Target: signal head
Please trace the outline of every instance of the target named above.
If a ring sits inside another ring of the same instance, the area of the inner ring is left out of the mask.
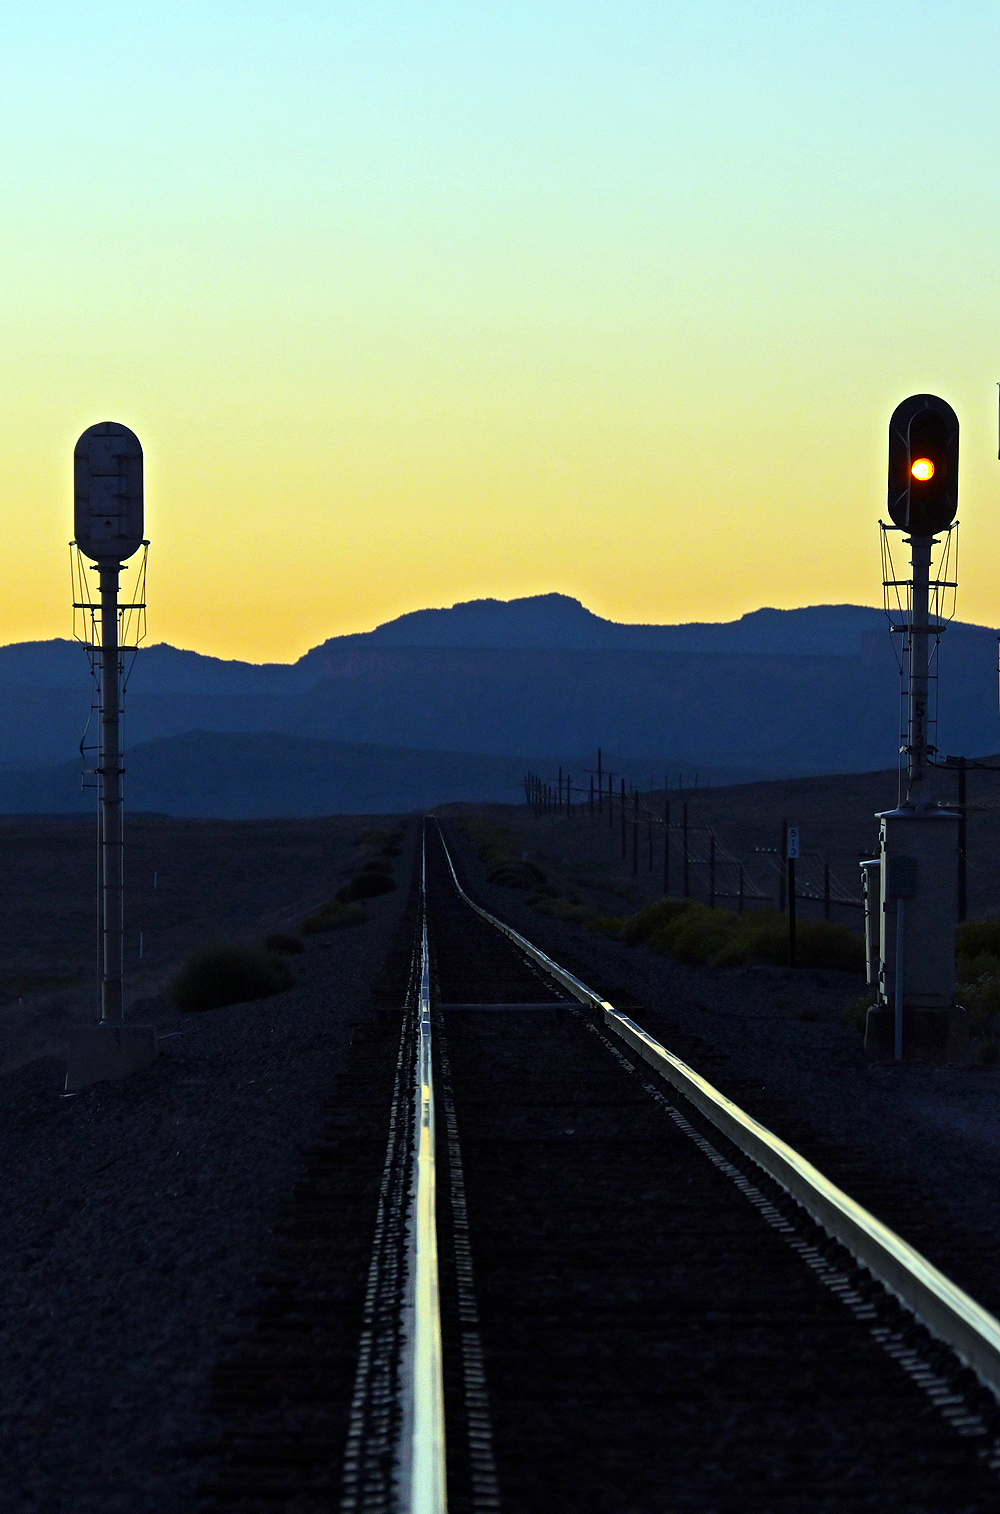
[[[99,563],[120,562],[132,556],[142,543],[144,523],[143,478],[143,456],[140,441],[130,429],[118,423],[104,422],[90,427],[79,437],[74,454],[75,533],[77,544],[84,555]]]
[[[928,537],[949,527],[957,513],[959,426],[957,415],[946,402],[934,395],[915,395],[902,402],[893,413],[889,427],[888,511],[894,523],[914,536]]]

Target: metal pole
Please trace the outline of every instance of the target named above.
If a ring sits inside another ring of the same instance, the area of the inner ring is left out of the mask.
[[[924,804],[928,802],[928,709],[929,687],[929,585],[933,537],[910,537],[913,583],[913,598],[910,640],[909,714],[907,744],[907,804]]]
[[[632,838],[633,846],[632,871],[634,876],[638,874],[639,826],[639,793],[636,789],[633,794],[633,821],[632,828],[633,834]]]
[[[598,747],[597,780],[598,802],[598,813],[602,813],[603,809],[603,784],[602,761],[602,751]]]
[[[716,892],[715,883],[715,838],[714,833],[710,833],[709,842],[709,897],[710,908],[715,909],[715,896]]]
[[[664,896],[669,896],[670,880],[670,806],[668,785],[665,784],[664,819],[664,859],[663,890]]]
[[[591,774],[589,788],[589,814],[592,819],[594,815],[594,778]]]
[[[608,778],[608,802],[609,828],[612,828],[614,823],[613,816],[613,790],[612,775],[609,771]]]
[[[627,860],[627,826],[626,803],[626,785],[623,777],[621,783],[620,803],[621,819],[621,861]]]
[[[789,956],[789,965],[794,968],[796,964],[796,909],[795,858],[791,857],[787,859],[788,891]]]
[[[684,801],[682,809],[682,834],[683,856],[683,895],[686,899],[690,896],[689,847],[688,804]]]
[[[967,918],[967,760],[963,755],[958,762],[958,802],[959,816],[958,839],[958,918],[960,922]]]
[[[101,1000],[101,1022],[120,1022],[123,1017],[122,983],[123,921],[122,819],[119,674],[118,599],[120,564],[100,564],[99,576],[101,603],[101,722],[102,742],[101,765],[101,870],[100,885],[103,934]]]

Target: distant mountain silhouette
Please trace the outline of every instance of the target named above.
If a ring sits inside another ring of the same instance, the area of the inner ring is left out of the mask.
[[[351,645],[402,647],[603,651],[609,650],[812,655],[857,655],[864,632],[886,626],[883,613],[872,608],[852,606],[823,606],[787,611],[763,608],[730,623],[693,623],[674,625],[622,624],[600,618],[572,597],[556,593],[506,601],[487,599],[461,603],[447,609],[426,609],[406,614],[367,633],[331,639],[302,659],[306,663]]]
[[[508,601],[484,600],[405,615],[363,634],[331,638],[292,664],[233,663],[160,644],[141,650],[132,669],[126,701],[126,744],[130,751],[197,732],[225,735],[274,733],[346,748],[391,748],[501,760],[515,785],[525,764],[579,764],[600,745],[646,780],[650,767],[695,768],[771,777],[880,769],[894,764],[898,744],[898,672],[885,617],[875,608],[848,605],[756,611],[730,623],[665,626],[624,625],[604,620],[568,596],[553,594]],[[0,769],[27,772],[72,762],[92,699],[85,649],[68,640],[0,647]],[[944,751],[977,755],[1000,746],[996,691],[996,632],[956,622],[942,638],[939,744]],[[213,748],[229,757],[249,785],[248,747]],[[382,803],[361,808],[406,808],[404,789],[390,785]],[[515,798],[498,767],[493,798]],[[271,781],[275,805],[283,780],[276,770]]]

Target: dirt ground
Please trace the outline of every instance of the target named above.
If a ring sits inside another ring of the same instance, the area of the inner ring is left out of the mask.
[[[214,940],[255,939],[270,931],[295,925],[345,881],[365,849],[365,833],[394,825],[394,818],[355,816],[297,820],[215,821],[139,815],[126,817],[124,986],[127,1013],[160,994],[189,952]],[[0,820],[0,1069],[9,1072],[34,1057],[60,1051],[70,1023],[93,1018],[97,1002],[97,820],[78,817],[17,817]]]
[[[346,1058],[357,1023],[373,1021],[372,984],[390,949],[412,871],[415,824],[396,867],[398,890],[372,902],[365,926],[313,938],[295,965],[296,987],[277,998],[184,1018],[170,1013],[160,991],[176,964],[197,944],[296,923],[352,872],[369,828],[393,822],[362,817],[294,822],[211,822],[132,817],[126,846],[130,1015],[156,1019],[163,1037],[158,1063],[140,1076],[62,1100],[58,1041],[70,1019],[94,1012],[94,825],[79,820],[0,822],[0,916],[3,920],[6,1007],[0,1015],[0,1128],[8,1158],[0,1262],[6,1310],[0,1329],[6,1391],[0,1422],[6,1478],[0,1509],[15,1514],[130,1514],[137,1508],[177,1514],[194,1506],[188,1447],[203,1430],[207,1385],[228,1333],[238,1335],[256,1307],[284,1205],[327,1118],[372,1095]],[[692,968],[533,911],[518,892],[490,884],[473,846],[455,823],[446,828],[463,878],[477,897],[593,986],[910,1240],[988,1308],[1000,1312],[1000,1064],[945,1068],[871,1065],[843,1007],[863,987],[859,974],[765,968]],[[871,813],[895,797],[885,775],[699,792],[704,817],[767,843],[782,815],[837,841],[845,858],[871,844]],[[545,852],[547,870],[611,912],[660,889],[660,875],[621,864],[619,835],[586,816],[533,818],[522,808],[489,811],[516,833],[522,850]],[[969,830],[981,877],[971,898],[976,913],[996,906],[989,864],[997,813],[984,807]],[[993,780],[972,775],[969,799],[986,806]]]

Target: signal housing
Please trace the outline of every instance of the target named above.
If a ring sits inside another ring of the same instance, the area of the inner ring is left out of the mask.
[[[934,395],[923,394],[909,397],[894,410],[889,426],[888,474],[888,512],[894,524],[914,536],[930,537],[952,525],[957,511],[958,497],[959,424],[956,414],[945,401]],[[914,474],[914,465],[929,461],[931,469],[921,468]]]

